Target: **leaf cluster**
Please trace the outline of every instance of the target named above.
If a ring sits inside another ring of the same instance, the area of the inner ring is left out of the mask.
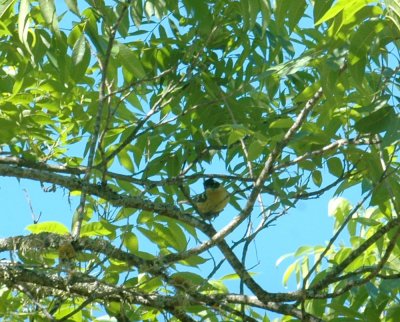
[[[271,4],[268,0],[208,1],[180,0],[66,1],[64,6],[53,0],[7,0],[0,3],[0,175],[51,184],[51,192],[63,189],[79,204],[71,216],[71,230],[57,221],[36,223],[28,227],[31,234],[0,239],[0,250],[13,253],[0,266],[0,317],[15,319],[90,321],[93,309],[121,321],[150,320],[268,320],[266,312],[280,313],[283,321],[296,319],[311,321],[360,318],[367,313],[374,319],[391,321],[399,312],[395,297],[398,292],[399,182],[398,144],[399,138],[399,8],[394,1],[324,1],[286,0]],[[328,245],[300,247],[284,276],[284,285],[292,274],[296,274],[297,290],[276,294],[256,279],[249,267],[253,259],[249,246],[261,240],[265,231],[294,209],[299,201],[311,201],[327,193],[338,196],[354,186],[361,186],[363,202],[355,206],[339,198],[330,204],[336,225]],[[198,192],[198,182],[211,177],[221,182],[231,194],[230,206],[212,223],[179,202]],[[339,235],[346,230],[350,238],[346,245],[337,245]]]

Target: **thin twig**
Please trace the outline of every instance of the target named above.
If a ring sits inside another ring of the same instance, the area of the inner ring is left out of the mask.
[[[77,211],[77,217],[72,230],[72,235],[75,239],[79,237],[82,223],[84,216],[87,191],[87,186],[90,181],[91,172],[93,165],[99,137],[105,100],[106,86],[108,68],[112,50],[114,43],[118,27],[122,21],[131,1],[132,0],[127,0],[126,5],[123,7],[119,16],[111,31],[105,56],[104,62],[102,65],[102,75],[100,85],[98,110],[96,116],[94,130],[89,142],[89,152],[87,166],[82,183],[82,189],[80,201]]]
[[[39,221],[42,214],[41,211],[39,214],[37,218],[36,217],[36,216],[33,209],[30,197],[29,196],[28,191],[25,189],[22,190],[25,192],[25,197],[27,201],[30,208],[31,212],[32,219],[34,224],[37,224]]]

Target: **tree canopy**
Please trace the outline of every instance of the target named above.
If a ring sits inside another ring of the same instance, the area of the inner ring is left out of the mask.
[[[64,192],[65,214],[72,227],[67,227],[58,220],[48,221],[34,218],[28,234],[0,238],[0,316],[6,321],[92,321],[96,316],[111,321],[269,321],[272,311],[283,321],[395,321],[400,314],[400,255],[399,86],[400,6],[396,0],[377,1],[363,0],[284,0],[272,3],[268,0],[186,0],[56,1],[3,0],[0,5],[0,176],[37,181],[37,188],[51,194]],[[336,223],[326,245],[299,246],[283,278],[284,284],[293,275],[298,288],[274,293],[251,269],[249,247],[261,240],[272,224],[278,227],[281,218],[290,214],[299,202],[307,202],[312,212],[315,199],[327,194],[332,198],[328,208]],[[201,193],[201,183],[210,177],[224,185],[231,195],[229,206],[214,221],[203,217],[193,203],[194,190]],[[353,186],[360,187],[359,202],[354,204],[340,196]],[[337,243],[342,233],[349,238],[346,243]]]

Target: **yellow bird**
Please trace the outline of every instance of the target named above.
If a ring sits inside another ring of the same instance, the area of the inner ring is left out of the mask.
[[[216,181],[212,178],[211,178],[204,181],[204,193],[194,196],[193,201],[196,207],[200,214],[205,218],[210,219],[216,216],[225,208],[228,203],[230,198],[229,194],[222,184]]]

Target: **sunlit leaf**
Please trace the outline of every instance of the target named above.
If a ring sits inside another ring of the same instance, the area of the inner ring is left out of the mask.
[[[52,26],[53,29],[55,33],[59,38],[60,36],[60,32],[58,23],[58,19],[56,14],[56,10],[54,2],[54,0],[39,0],[39,6],[41,10],[43,16],[46,22],[47,23]]]
[[[47,222],[43,222],[35,224],[28,225],[25,229],[26,229],[35,234],[38,234],[44,232],[54,233],[56,234],[65,235],[69,233],[69,229],[64,225],[58,222],[53,221],[49,221]]]
[[[98,222],[90,222],[92,223],[83,224],[81,230],[81,236],[105,236],[109,235],[113,233],[113,230],[103,224],[104,223]]]
[[[341,217],[341,218],[348,214],[351,208],[351,205],[348,200],[345,199],[340,197],[338,197],[330,200],[328,204],[328,213],[330,216]]]
[[[339,0],[328,10],[325,13],[314,25],[318,25],[331,19],[341,12],[342,11],[347,8],[352,8],[352,14],[354,14],[356,10],[359,10],[364,6],[373,1],[371,0],[348,0],[350,1],[343,0]]]
[[[3,1],[0,5],[0,17],[1,19],[4,14],[9,8],[16,0],[5,0],[7,1]]]
[[[21,0],[19,8],[18,19],[18,33],[20,41],[27,46],[27,36],[29,28],[28,14],[29,14],[30,7],[29,5],[30,1],[28,0]]]
[[[79,16],[79,12],[77,0],[65,0],[66,3],[69,9],[77,15]]]
[[[72,60],[75,65],[76,65],[80,64],[83,60],[86,50],[86,40],[84,35],[82,33],[81,35],[77,41],[74,45],[72,55]]]
[[[122,237],[124,246],[131,252],[134,253],[137,251],[138,251],[138,239],[136,235],[131,232],[126,232]]]
[[[290,278],[295,270],[298,266],[299,265],[298,261],[297,261],[293,263],[286,269],[282,279],[282,282],[285,287],[287,286],[289,278]]]

